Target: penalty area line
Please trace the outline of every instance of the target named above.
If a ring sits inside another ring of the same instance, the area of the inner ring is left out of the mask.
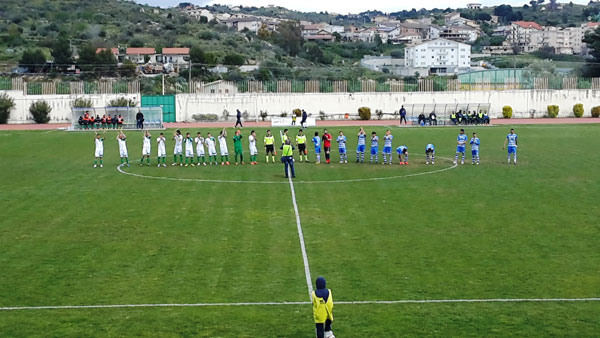
[[[0,311],[37,310],[101,309],[120,308],[159,308],[163,307],[167,308],[178,307],[233,307],[256,306],[278,306],[301,305],[308,305],[312,302],[304,301],[293,301],[291,302],[243,302],[221,303],[186,303],[142,304],[84,305],[68,305],[46,306],[24,306],[0,307]],[[470,299],[451,299],[397,300],[347,301],[336,301],[335,304],[344,305],[394,304],[423,304],[456,303],[541,303],[554,302],[558,303],[567,302],[595,302],[600,301],[600,298],[590,297],[592,298],[516,298]]]

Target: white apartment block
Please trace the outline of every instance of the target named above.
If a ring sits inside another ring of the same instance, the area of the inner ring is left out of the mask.
[[[544,47],[553,47],[556,54],[581,54],[583,45],[583,30],[579,27],[569,27],[565,28],[561,27],[554,27],[546,26],[542,31],[532,32],[532,44],[538,49]]]
[[[538,42],[538,37],[537,33],[543,31],[543,27],[535,22],[520,21],[516,21],[511,23],[510,27],[511,29],[507,39],[512,45],[516,45],[519,49],[525,52],[532,52],[539,49]]]
[[[444,39],[437,39],[431,41],[425,42],[421,44],[405,48],[405,68],[428,68],[430,73],[440,75],[457,73],[461,70],[466,70],[470,68],[471,54],[471,45]]]

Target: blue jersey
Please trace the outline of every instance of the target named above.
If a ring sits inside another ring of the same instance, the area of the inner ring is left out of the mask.
[[[389,134],[391,135],[385,135],[384,138],[384,147],[390,147],[391,149],[392,145],[393,135]]]
[[[337,141],[339,145],[338,144],[339,149],[346,149],[346,136],[338,136],[336,140]]]
[[[507,135],[508,145],[510,147],[516,147],[517,145],[517,134],[509,134]]]
[[[396,150],[398,155],[403,154],[406,149],[407,152],[407,147],[405,146],[398,146]]]
[[[318,136],[314,136],[316,137],[313,137],[312,141],[314,144],[315,148],[319,148],[321,144],[321,140]]]
[[[426,147],[426,151],[430,149],[433,151],[435,151],[435,146],[432,144],[427,144]]]
[[[472,147],[472,150],[479,150],[480,140],[480,139],[476,137],[472,137],[474,138],[471,138],[470,143]]]
[[[466,134],[459,134],[457,138],[458,146],[463,147],[465,146],[468,138]]]
[[[373,148],[377,148],[378,146],[378,140],[379,140],[378,136],[373,136],[371,139],[371,147]]]
[[[361,145],[366,145],[366,134],[361,134],[359,135],[358,136],[358,143],[359,147]]]

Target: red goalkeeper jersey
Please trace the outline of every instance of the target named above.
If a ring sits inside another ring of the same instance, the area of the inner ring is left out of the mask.
[[[324,147],[326,148],[330,148],[331,147],[331,143],[332,137],[329,133],[324,133],[326,134],[323,134]]]

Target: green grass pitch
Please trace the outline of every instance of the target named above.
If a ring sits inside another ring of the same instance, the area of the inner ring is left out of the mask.
[[[465,127],[468,137],[475,130],[481,138],[481,166],[470,166],[469,146],[466,165],[424,175],[419,174],[451,167],[454,154],[458,128],[393,128],[394,146],[408,145],[410,166],[354,164],[357,128],[342,128],[349,140],[349,164],[340,166],[334,141],[332,165],[296,163],[295,189],[312,277],[326,276],[335,301],[520,298],[577,298],[600,297],[600,195],[598,139],[600,125],[544,126],[515,126],[519,139],[519,165],[508,165],[502,145],[510,127]],[[104,168],[93,169],[94,135],[88,132],[0,132],[0,249],[0,307],[58,305],[267,302],[305,302],[309,300],[291,195],[281,163],[264,165],[263,129],[258,129],[260,165],[156,168],[156,130],[153,134],[152,167],[138,167],[142,142],[140,132],[127,132],[131,167],[122,170],[142,177],[118,173],[118,150],[115,131],[106,132]],[[315,336],[310,304],[259,306],[116,308],[0,311],[0,333],[6,337],[43,336],[65,337],[108,336],[307,337]],[[597,336],[600,331],[600,302],[576,302],[376,304],[336,304],[334,330],[337,337],[400,336]],[[436,144],[436,166],[424,165],[424,146],[429,142]],[[265,183],[214,183],[195,180],[259,181]],[[233,157],[233,129],[229,129],[230,162]],[[167,141],[168,164],[172,161],[173,142]],[[385,127],[369,127],[365,130],[383,135]],[[243,130],[245,156],[248,161],[247,128]],[[328,128],[335,138],[340,128]],[[309,140],[316,129],[307,131]],[[309,158],[314,161],[311,144]]]

